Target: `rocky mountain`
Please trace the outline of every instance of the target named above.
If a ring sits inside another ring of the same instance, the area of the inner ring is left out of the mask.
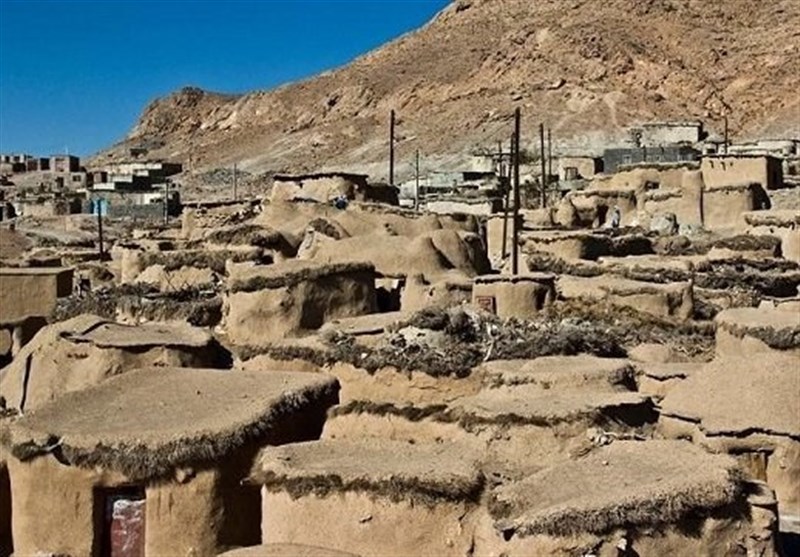
[[[722,115],[728,113],[733,138],[800,136],[800,2],[794,0],[565,0],[457,0],[426,25],[338,69],[301,82],[243,95],[223,95],[188,87],[150,104],[125,140],[98,156],[104,159],[120,157],[130,145],[148,145],[152,155],[181,160],[193,171],[234,164],[251,172],[332,169],[366,170],[376,179],[386,179],[389,110],[397,110],[399,172],[408,171],[415,149],[421,150],[425,166],[455,166],[475,147],[495,145],[510,135],[514,107],[523,109],[523,137],[533,148],[540,120],[552,128],[556,152],[596,151],[624,137],[624,127],[638,121],[701,118],[707,126],[720,132]]]

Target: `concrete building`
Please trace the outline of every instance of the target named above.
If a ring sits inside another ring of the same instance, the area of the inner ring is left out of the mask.
[[[760,155],[749,155],[730,154],[726,155],[708,155],[703,157],[701,161],[701,170],[705,186],[711,188],[749,184],[759,184],[762,188],[767,190],[780,188],[783,184],[783,174],[782,161],[776,157]]]
[[[670,122],[650,122],[630,129],[631,136],[635,144],[642,147],[665,147],[679,144],[692,145],[701,141],[705,136],[702,121],[672,121]]]
[[[272,190],[270,197],[270,201],[286,201],[294,199],[304,199],[327,203],[340,196],[344,196],[350,200],[385,203],[392,205],[398,205],[398,191],[396,187],[384,184],[369,184],[367,175],[341,172],[327,172],[297,175],[274,175]]]
[[[693,161],[698,160],[701,153],[693,147],[688,145],[669,145],[660,147],[634,147],[605,149],[603,156],[603,169],[606,174],[612,174],[618,171],[621,166],[626,165],[645,163],[669,163]]]
[[[597,157],[583,156],[564,156],[558,158],[558,175],[560,181],[568,181],[591,178],[603,171],[603,160]]]
[[[76,156],[65,154],[63,155],[52,155],[50,158],[50,171],[56,173],[63,173],[80,172],[80,159]]]

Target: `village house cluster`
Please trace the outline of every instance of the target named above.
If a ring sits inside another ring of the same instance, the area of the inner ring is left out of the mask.
[[[709,134],[700,122],[664,122],[633,127],[628,142],[593,153],[568,153],[548,147],[499,146],[476,152],[470,169],[430,169],[403,183],[375,183],[365,174],[338,172],[277,173],[263,195],[228,194],[214,200],[185,198],[181,165],[131,153],[130,161],[83,168],[76,157],[3,156],[4,210],[0,244],[0,555],[362,556],[699,555],[778,556],[800,537],[800,186],[798,140],[737,143]]]
[[[136,160],[133,155],[136,151],[132,149],[131,162],[97,165],[88,169],[82,165],[79,157],[72,155],[54,155],[48,158],[40,158],[27,155],[0,155],[0,204],[4,208],[0,212],[0,220],[14,217],[52,217],[79,214],[100,214],[116,217],[164,218],[165,214],[176,216],[180,214],[180,194],[177,184],[171,184],[171,178],[182,171],[182,164],[159,161]]]

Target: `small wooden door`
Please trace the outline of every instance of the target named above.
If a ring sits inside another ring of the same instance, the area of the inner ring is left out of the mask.
[[[145,539],[145,499],[144,490],[140,488],[125,488],[113,490],[104,490],[103,495],[104,528],[102,557],[144,557]]]

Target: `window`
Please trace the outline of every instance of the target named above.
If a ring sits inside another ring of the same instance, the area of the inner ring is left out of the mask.
[[[623,165],[624,164],[631,164],[632,162],[632,156],[630,155],[624,155],[622,158]]]
[[[72,181],[75,182],[82,182],[83,177],[80,175],[73,175],[72,177]]]

